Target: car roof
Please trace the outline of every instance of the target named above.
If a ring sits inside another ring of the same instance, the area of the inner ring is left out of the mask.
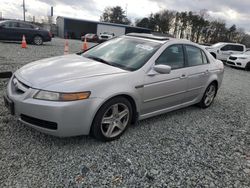
[[[27,24],[31,25],[35,27],[40,27],[32,23],[19,20],[3,20],[3,22],[15,22]]]
[[[125,36],[129,36],[141,38],[150,39],[160,41],[167,41],[171,39],[168,37],[163,36],[159,36],[151,34],[145,33],[129,33]]]
[[[167,42],[179,42],[189,44],[196,44],[190,41],[191,40],[183,39],[178,39],[170,37],[165,36],[161,36],[152,34],[144,33],[129,33],[124,36],[139,38],[151,41],[157,42],[163,44]]]
[[[235,45],[240,45],[244,46],[244,44],[237,43],[223,42],[219,42],[214,44],[226,45],[224,44]]]

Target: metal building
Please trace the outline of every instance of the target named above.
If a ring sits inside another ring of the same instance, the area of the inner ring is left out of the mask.
[[[105,32],[114,33],[115,36],[118,36],[133,32],[138,33],[151,33],[151,30],[146,28],[136,27],[120,24],[116,24],[104,22],[92,21],[87,20],[75,19],[66,17],[62,17],[61,16],[57,17],[56,22],[58,30],[58,36],[64,38],[67,36],[70,38],[76,39],[80,39],[81,36],[86,34],[89,33],[94,33],[98,35],[101,33]]]

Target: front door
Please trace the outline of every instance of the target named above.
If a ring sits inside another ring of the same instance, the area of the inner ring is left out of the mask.
[[[143,102],[141,111],[143,115],[162,110],[181,104],[187,101],[185,96],[187,88],[187,77],[185,69],[184,56],[183,45],[177,44],[166,48],[162,54],[158,58],[155,62],[155,65],[162,64],[171,66],[172,71],[168,74],[159,74],[161,73],[150,74],[146,73],[144,80],[144,87]]]
[[[11,40],[15,41],[18,40],[18,27],[17,22],[8,21],[10,22],[6,22],[3,24],[2,25],[0,33],[1,33],[1,40]]]

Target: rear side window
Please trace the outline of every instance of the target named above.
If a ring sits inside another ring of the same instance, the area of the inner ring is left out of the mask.
[[[194,46],[188,45],[186,45],[185,48],[186,48],[187,58],[188,66],[193,66],[202,65],[204,60],[203,58],[204,58],[202,54],[202,51],[198,48]]]
[[[33,26],[29,24],[21,23],[19,23],[19,27],[25,29],[33,29]]]
[[[243,52],[244,51],[244,47],[241,45],[226,45],[220,49],[222,50],[220,51],[238,51]]]
[[[239,45],[232,45],[232,50],[235,51],[240,51],[240,52],[244,51],[244,50],[243,46]]]
[[[209,62],[207,57],[205,53],[206,52],[201,51],[202,53],[203,62],[204,64],[208,64]]]
[[[159,56],[155,63],[156,64],[162,64],[169,65],[172,69],[176,69],[184,67],[184,57],[183,46],[180,44],[176,45],[173,45],[165,49],[163,53]]]

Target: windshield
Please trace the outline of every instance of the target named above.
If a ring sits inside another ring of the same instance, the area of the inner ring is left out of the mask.
[[[210,47],[216,48],[221,46],[222,45],[224,44],[222,43],[217,43],[213,45]]]
[[[8,21],[4,20],[2,21],[0,21],[0,25]]]
[[[156,51],[161,45],[160,43],[147,41],[148,40],[139,39],[124,37],[121,37],[110,40],[91,49],[83,54],[84,57],[91,58],[97,60],[99,59],[100,62],[104,62],[107,64],[121,68],[126,70],[130,70],[133,71],[138,69],[142,67]]]

